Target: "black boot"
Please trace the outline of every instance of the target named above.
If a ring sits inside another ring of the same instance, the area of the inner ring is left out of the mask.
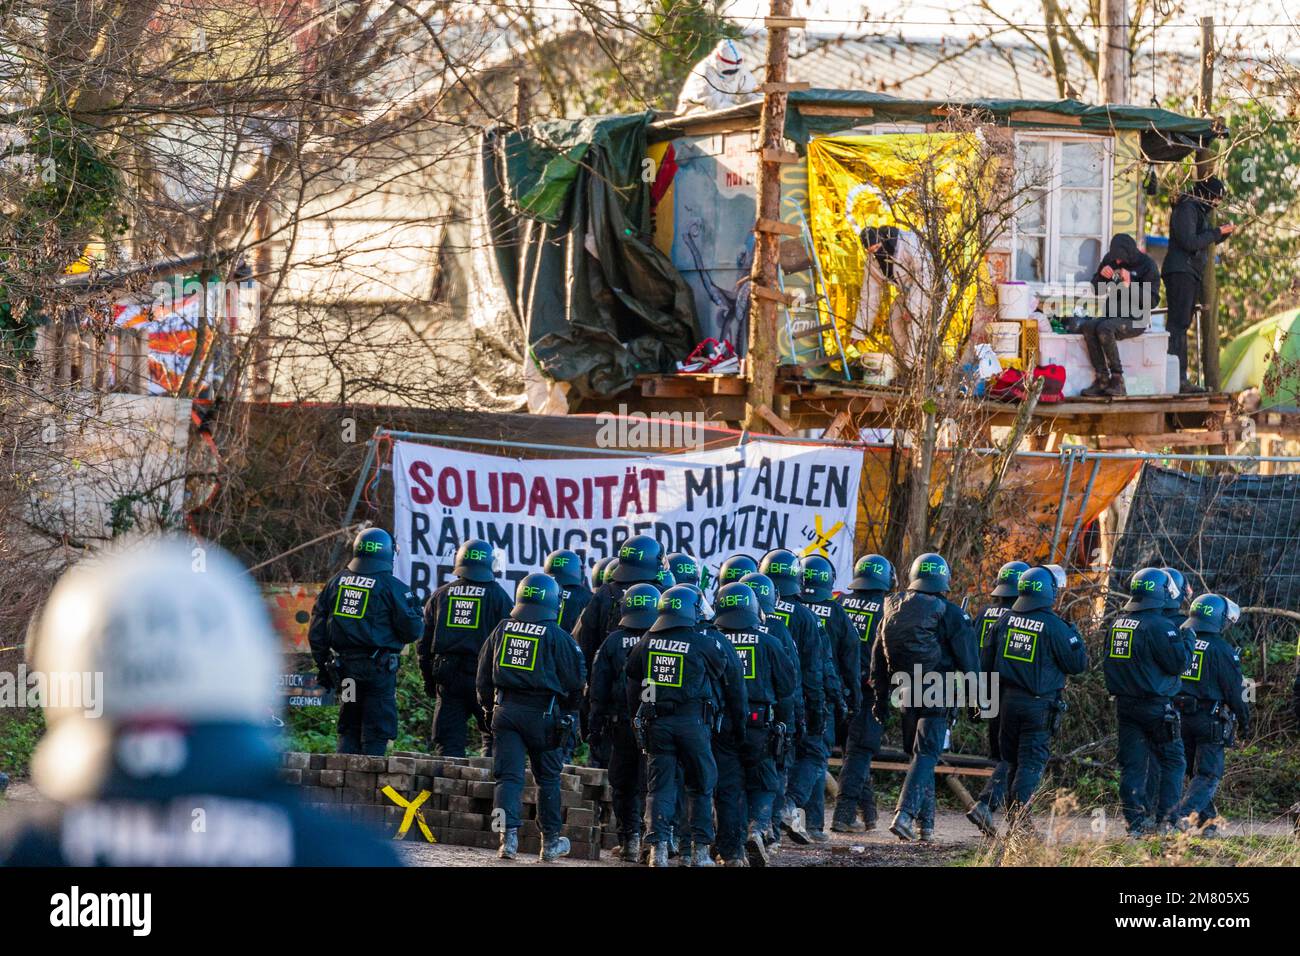
[[[639,835],[631,835],[624,840],[620,852],[619,857],[623,862],[634,863],[639,862],[641,854],[641,841]]]
[[[1081,397],[1092,398],[1105,397],[1106,390],[1110,383],[1110,376],[1107,374],[1095,373],[1093,384],[1080,392]]]
[[[889,828],[891,832],[901,840],[907,842],[917,840],[914,817],[900,809],[895,815]]]
[[[1123,374],[1117,373],[1111,376],[1110,381],[1104,391],[1105,396],[1113,398],[1122,397],[1127,395]]]
[[[667,841],[652,845],[652,851],[649,860],[649,866],[656,868],[669,867],[669,849]]]

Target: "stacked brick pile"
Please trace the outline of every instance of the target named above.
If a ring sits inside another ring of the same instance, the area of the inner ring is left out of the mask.
[[[492,759],[487,757],[453,758],[401,751],[387,757],[341,754],[284,753],[282,775],[286,783],[302,786],[305,802],[394,836],[407,813],[383,792],[387,786],[411,803],[425,790],[430,794],[419,806],[423,819],[439,843],[495,849],[500,835],[493,828],[493,802]],[[597,860],[601,849],[612,849],[617,843],[616,834],[605,826],[612,818],[606,770],[566,765],[561,778],[561,800],[565,824],[563,832],[572,842],[571,857]],[[530,770],[525,775],[523,824],[520,829],[520,851],[533,854],[540,850],[540,833],[536,820],[537,789]],[[424,840],[419,824],[412,824],[405,839]]]

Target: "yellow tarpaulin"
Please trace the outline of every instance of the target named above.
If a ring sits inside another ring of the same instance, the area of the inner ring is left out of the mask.
[[[809,143],[807,154],[810,224],[828,299],[819,304],[823,323],[834,320],[847,347],[852,342],[857,350],[879,350],[888,339],[885,318],[896,292],[887,289],[868,337],[852,333],[864,275],[865,253],[858,235],[864,227],[890,225],[914,232],[925,217],[917,197],[936,192],[950,208],[948,235],[960,236],[960,209],[968,183],[975,178],[963,165],[978,161],[979,144],[972,134],[937,133],[872,135],[848,134],[816,138]],[[962,340],[974,314],[976,290],[972,287],[966,291],[949,339]],[[833,338],[827,334],[827,347],[833,350]]]

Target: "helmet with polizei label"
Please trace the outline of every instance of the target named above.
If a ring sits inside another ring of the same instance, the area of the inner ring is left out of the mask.
[[[1014,560],[1002,565],[997,574],[997,582],[991,593],[996,597],[1018,597],[1018,582],[1022,573],[1030,569],[1030,565],[1024,561]]]
[[[854,577],[850,584],[850,589],[858,591],[890,591],[894,585],[895,573],[892,564],[882,555],[872,553],[860,557],[854,567]]]
[[[1241,608],[1234,602],[1215,593],[1207,593],[1194,598],[1188,616],[1183,626],[1190,628],[1198,632],[1220,634],[1240,619]]]
[[[672,628],[681,627],[695,628],[699,624],[701,613],[699,592],[688,585],[675,585],[660,595],[656,620],[650,627],[650,631],[661,631]]]
[[[946,559],[936,553],[926,553],[916,557],[911,566],[908,590],[934,594],[948,593],[951,585],[950,568]]]
[[[562,593],[560,583],[549,574],[535,572],[527,575],[520,581],[516,589],[515,603],[510,616],[515,620],[530,623],[553,622],[558,619]]]
[[[1191,586],[1182,572],[1175,568],[1166,566],[1161,568],[1170,578],[1174,586],[1177,596],[1171,596],[1170,601],[1166,606],[1166,610],[1179,610],[1184,602],[1191,599],[1193,595]]]
[[[693,556],[680,552],[668,554],[667,565],[677,583],[687,583],[702,586],[702,567]]]
[[[759,572],[752,572],[743,576],[740,581],[754,591],[761,609],[764,615],[770,615],[775,611],[777,595],[776,588],[770,578]]]
[[[1129,598],[1123,610],[1130,611],[1167,608],[1170,600],[1176,596],[1176,590],[1172,580],[1163,569],[1155,567],[1146,567],[1134,573],[1129,582]]]
[[[489,543],[480,539],[469,539],[462,543],[456,553],[453,572],[456,576],[465,580],[481,583],[495,581],[494,551]]]
[[[818,601],[828,601],[833,599],[834,569],[830,562],[820,555],[814,554],[804,558],[802,572],[802,587],[804,595]]]
[[[801,564],[799,558],[789,549],[774,549],[763,556],[758,569],[772,581],[779,595],[783,597],[798,596],[802,590]]]
[[[574,552],[565,548],[551,552],[547,557],[544,566],[544,570],[558,581],[562,586],[575,587],[580,586],[583,582],[581,558]]]
[[[624,592],[621,603],[621,615],[618,626],[628,629],[642,631],[649,629],[658,616],[658,604],[661,593],[655,585],[643,582],[629,586]]]
[[[664,591],[678,583],[675,578],[671,570],[665,567],[661,567],[657,573],[654,582],[661,592]]]
[[[742,554],[733,554],[722,562],[718,578],[718,585],[720,586],[738,581],[746,575],[758,571],[758,564],[752,557]]]
[[[1041,566],[1022,571],[1017,582],[1018,596],[1012,607],[1015,611],[1024,612],[1052,608],[1056,599],[1056,577],[1050,568]]]
[[[730,630],[751,630],[757,628],[761,622],[760,607],[757,594],[749,585],[743,582],[733,582],[720,588],[716,595],[714,623],[718,626]]]
[[[604,583],[606,570],[607,568],[615,559],[611,557],[606,557],[598,560],[593,567],[591,573],[591,586],[593,591],[597,589]]]
[[[359,532],[354,539],[352,550],[353,556],[348,565],[348,569],[355,572],[369,574],[387,571],[392,572],[396,551],[396,547],[392,538],[388,532],[378,527],[370,527]]]
[[[650,582],[655,581],[662,566],[662,548],[656,539],[648,535],[637,535],[628,539],[619,550],[617,566],[613,570],[613,580],[620,583]]]

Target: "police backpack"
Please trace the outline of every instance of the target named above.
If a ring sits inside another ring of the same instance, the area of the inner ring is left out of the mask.
[[[933,595],[911,590],[890,594],[886,599],[880,636],[888,665],[892,671],[911,670],[919,664],[924,671],[937,668],[944,657],[939,632],[946,609],[946,600]]]

